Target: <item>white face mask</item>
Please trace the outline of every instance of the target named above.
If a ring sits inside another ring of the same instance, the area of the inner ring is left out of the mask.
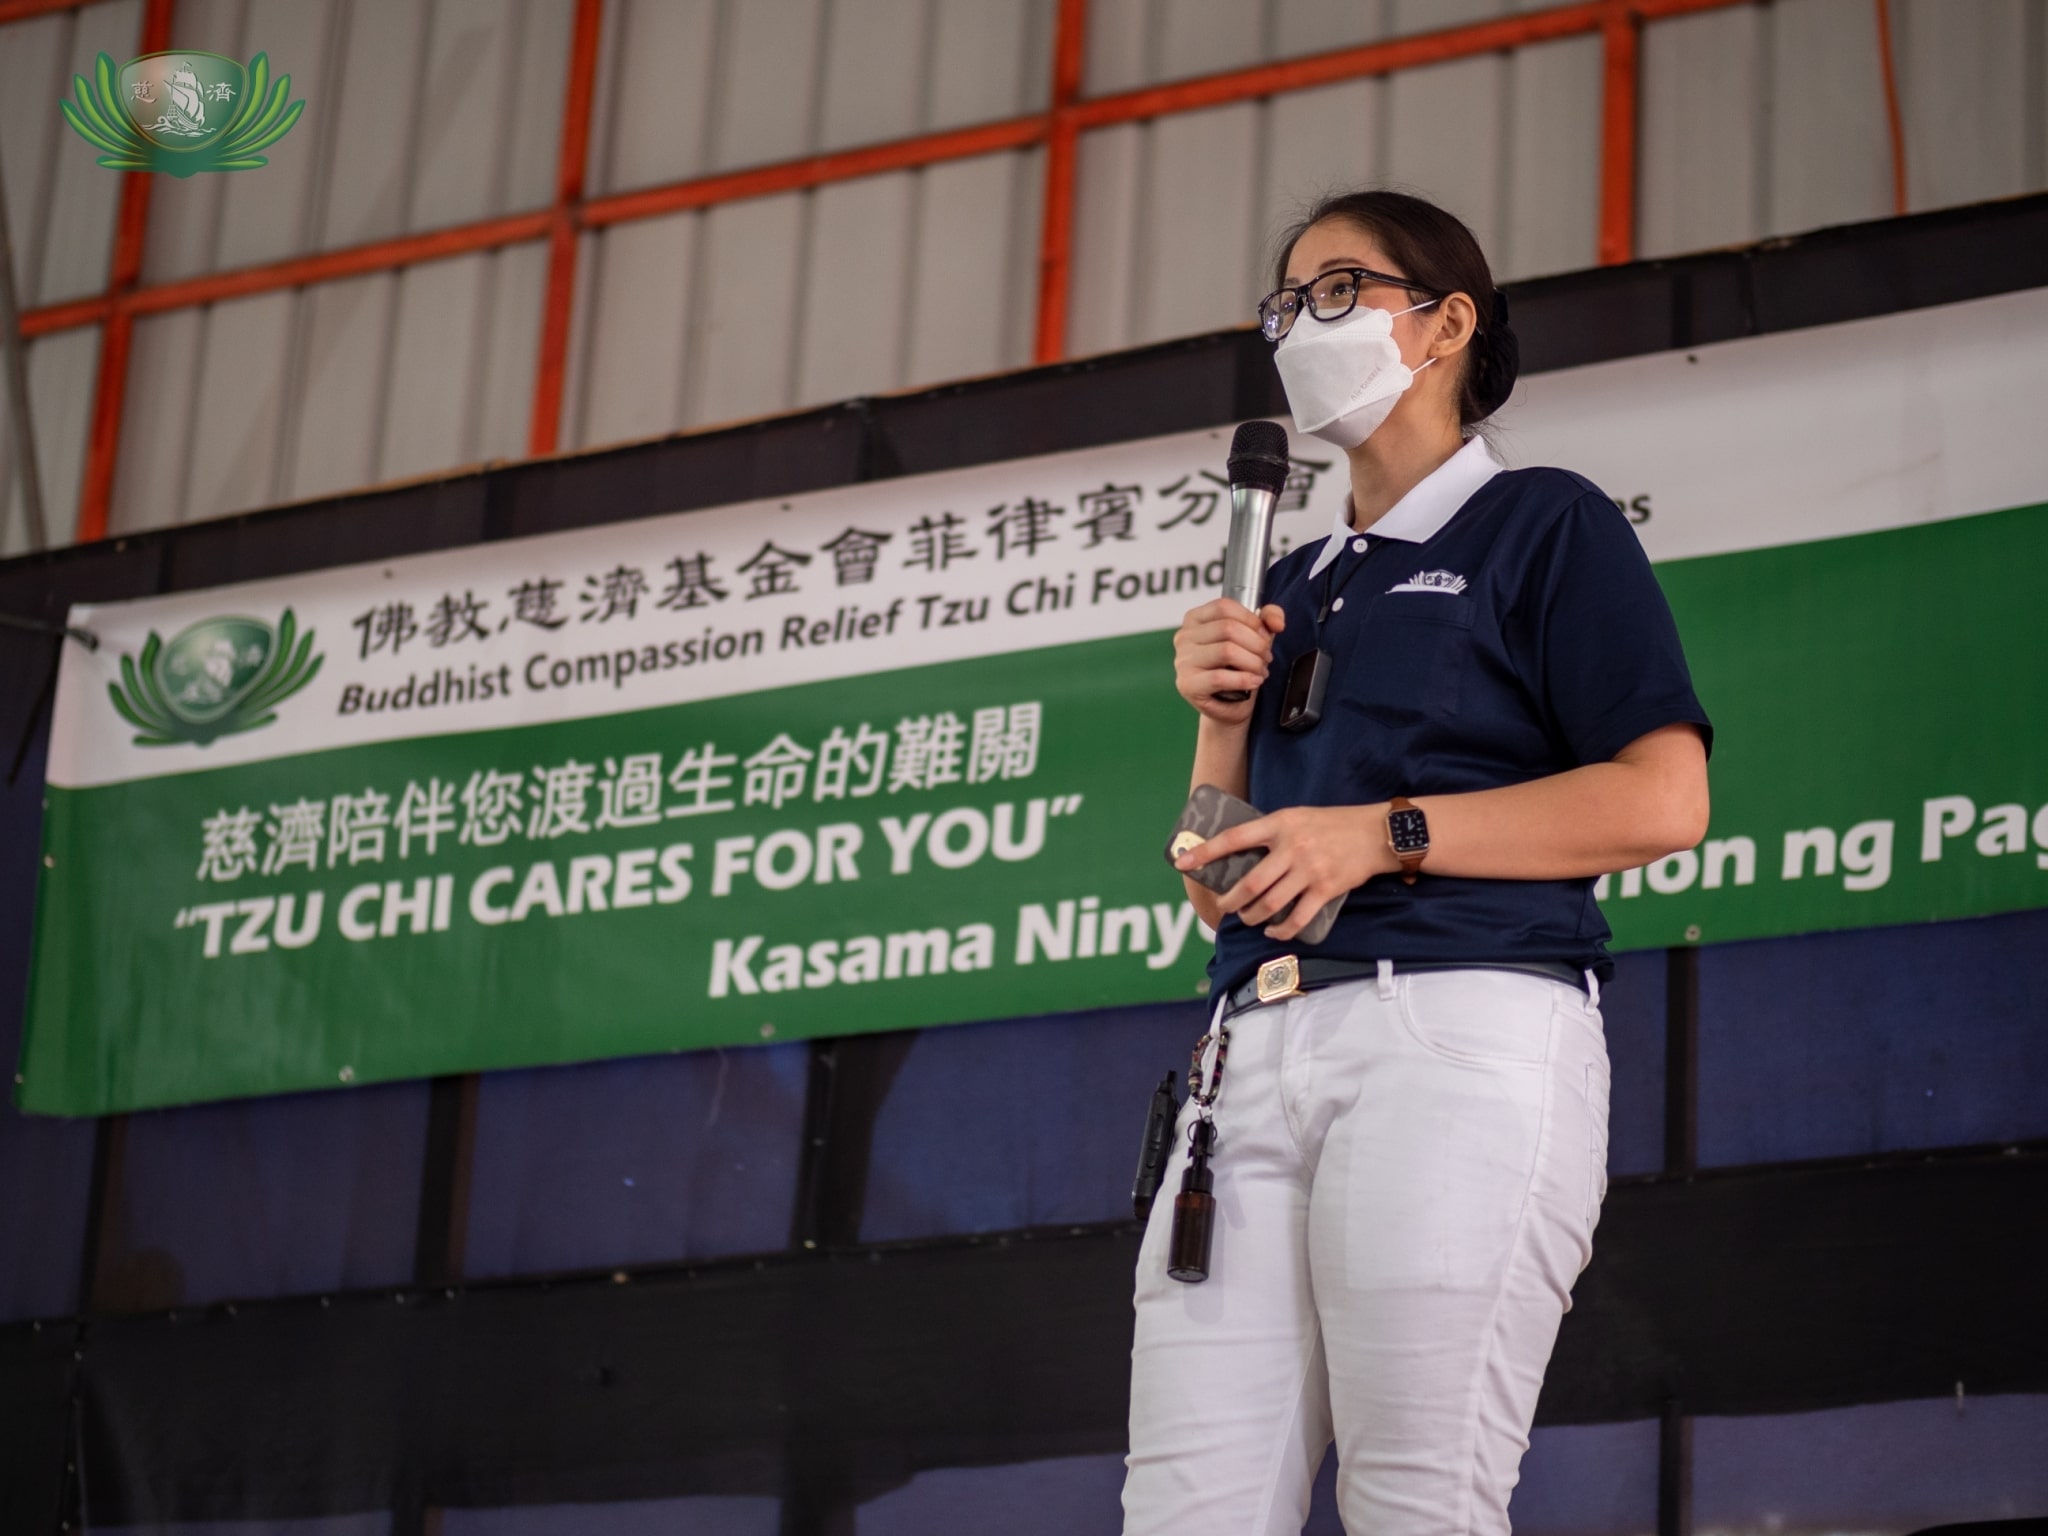
[[[1346,450],[1361,444],[1383,423],[1418,372],[1405,366],[1392,335],[1393,318],[1438,302],[1433,300],[1396,312],[1361,306],[1340,320],[1325,324],[1304,313],[1278,345],[1275,360],[1297,429]]]

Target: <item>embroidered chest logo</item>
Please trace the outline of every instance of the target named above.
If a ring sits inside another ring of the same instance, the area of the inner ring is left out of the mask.
[[[1388,589],[1389,593],[1400,592],[1434,592],[1453,596],[1464,592],[1468,584],[1464,576],[1445,570],[1434,570],[1416,574],[1407,580]]]

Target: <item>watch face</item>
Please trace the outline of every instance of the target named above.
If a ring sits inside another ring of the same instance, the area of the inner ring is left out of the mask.
[[[1426,817],[1419,808],[1409,808],[1388,813],[1388,824],[1391,843],[1396,854],[1425,853],[1429,845]]]

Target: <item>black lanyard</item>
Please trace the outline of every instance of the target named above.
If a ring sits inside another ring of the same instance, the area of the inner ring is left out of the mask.
[[[1339,581],[1335,567],[1342,558],[1342,548],[1325,572],[1320,603],[1315,615],[1316,643],[1296,657],[1289,670],[1277,721],[1279,730],[1297,734],[1312,729],[1320,720],[1332,668],[1332,658],[1320,643],[1321,632],[1342,590],[1370,558],[1375,545],[1371,541]],[[1347,538],[1364,538],[1369,536],[1347,533]]]

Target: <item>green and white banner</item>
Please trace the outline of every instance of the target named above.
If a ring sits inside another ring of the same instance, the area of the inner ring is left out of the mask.
[[[1223,429],[72,612],[101,648],[67,647],[58,686],[20,1104],[66,1115],[490,1068],[1197,997],[1208,943],[1158,849],[1184,794],[1193,719],[1172,691],[1168,637],[1183,610],[1216,590],[1227,514]],[[2048,454],[2036,421],[2048,291],[1532,377],[1501,424],[1505,459],[1577,467],[1621,502],[1657,563],[1717,734],[1712,828],[1702,847],[1602,883],[1619,947],[1656,946],[1989,913],[2048,903],[2048,639],[2037,592],[2048,563]],[[1285,546],[1322,535],[1345,491],[1342,457],[1303,437],[1278,527]]]

